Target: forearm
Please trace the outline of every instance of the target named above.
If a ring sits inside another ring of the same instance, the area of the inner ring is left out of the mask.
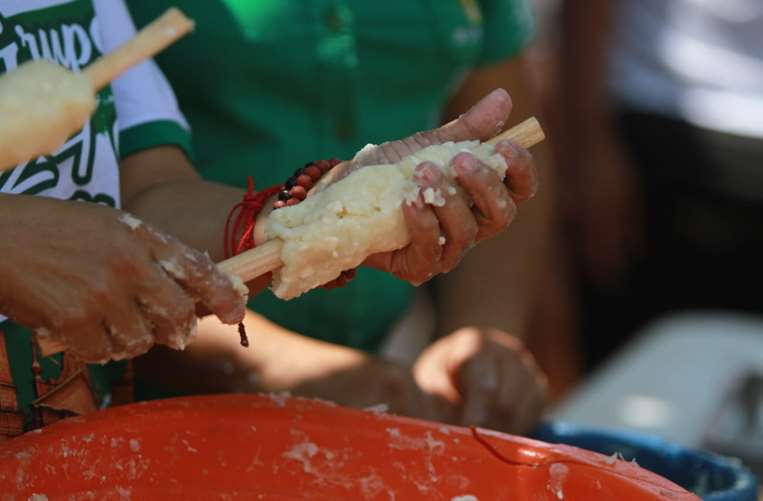
[[[181,151],[172,147],[163,147],[137,153],[125,159],[122,168],[122,182],[123,208],[149,223],[174,235],[192,247],[208,252],[215,262],[223,259],[223,243],[225,223],[229,210],[243,198],[244,190],[204,181],[196,174],[191,165]]]
[[[236,328],[224,325],[211,316],[199,322],[197,340],[182,353],[166,350],[156,350],[135,363],[141,379],[181,392],[218,392],[293,391],[310,382],[312,394],[331,399],[331,388],[324,388],[320,383],[321,379],[332,374],[351,370],[367,362],[370,357],[356,350],[311,339],[285,329],[250,311],[244,321],[252,343],[248,349],[241,346]],[[173,371],[166,371],[167,366],[173,367]]]
[[[224,243],[226,222],[230,209],[241,201],[244,194],[242,189],[205,181],[200,178],[184,154],[176,147],[161,147],[134,154],[121,162],[123,208],[156,227],[173,235],[190,246],[208,253],[214,262],[224,259]],[[248,283],[250,294],[256,294],[269,284],[268,275]]]
[[[538,278],[546,259],[550,228],[555,175],[548,146],[542,143],[532,151],[540,176],[540,188],[537,197],[520,207],[516,219],[505,232],[490,240],[482,242],[470,252],[455,270],[438,278],[435,284],[440,335],[467,325],[491,326],[510,332],[520,337],[525,337],[530,310],[536,299]],[[540,115],[540,103],[522,57],[501,64],[479,69],[469,76],[451,102],[447,111],[450,116],[458,115],[476,97],[495,87],[504,87],[511,93],[513,104],[511,122],[515,123],[534,115]],[[464,290],[479,291],[479,294],[463,294]]]

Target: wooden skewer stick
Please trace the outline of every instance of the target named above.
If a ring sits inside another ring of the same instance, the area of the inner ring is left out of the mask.
[[[132,38],[124,44],[113,51],[106,54],[85,68],[84,72],[90,81],[95,91],[101,89],[128,69],[144,60],[152,57],[163,50],[183,36],[193,30],[195,24],[179,10],[173,7],[142,29]]]
[[[220,269],[230,274],[239,276],[244,282],[248,282],[262,275],[280,268],[283,264],[281,257],[281,250],[284,243],[280,240],[272,240],[217,264]],[[500,134],[487,142],[493,145],[504,139],[509,139],[528,149],[546,139],[544,133],[536,118],[531,118]],[[57,341],[49,338],[38,338],[38,345],[43,356],[65,351],[65,346]]]
[[[535,117],[531,117],[487,141],[488,144],[494,145],[503,140],[510,140],[526,149],[528,149],[544,141],[546,137],[541,125]]]

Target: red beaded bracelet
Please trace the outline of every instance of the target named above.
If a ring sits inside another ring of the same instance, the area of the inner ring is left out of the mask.
[[[254,229],[258,215],[262,210],[267,200],[276,194],[278,198],[273,205],[274,210],[297,204],[306,198],[309,191],[322,176],[341,162],[336,158],[306,163],[304,167],[299,169],[282,185],[277,185],[258,192],[254,192],[254,184],[251,176],[248,177],[247,191],[242,200],[232,208],[228,215],[225,227],[224,253],[226,259],[255,247],[255,234]],[[343,271],[336,279],[323,285],[323,288],[331,289],[346,285],[356,275],[356,269]]]
[[[283,207],[295,205],[305,199],[309,191],[320,178],[341,162],[333,157],[331,160],[321,160],[314,162],[307,163],[303,168],[297,169],[291,177],[284,183],[283,188],[278,194],[278,200],[274,203],[273,208],[278,209]]]

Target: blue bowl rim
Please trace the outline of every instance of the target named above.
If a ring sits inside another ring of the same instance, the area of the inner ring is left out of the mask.
[[[689,458],[704,469],[729,476],[734,479],[728,489],[711,491],[702,495],[704,501],[753,501],[758,499],[758,483],[754,474],[737,459],[729,458],[716,454],[682,446],[643,432],[611,428],[595,428],[556,421],[545,422],[538,426],[530,436],[546,442],[566,444],[576,446],[576,440],[598,441],[608,444],[622,444],[623,448],[648,451],[666,458]],[[658,474],[663,474],[659,471],[654,472]],[[667,476],[668,480],[673,480]]]

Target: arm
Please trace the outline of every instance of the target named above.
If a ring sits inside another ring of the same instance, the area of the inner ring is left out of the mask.
[[[526,337],[529,312],[538,293],[537,284],[540,272],[546,258],[552,205],[554,173],[549,150],[541,144],[534,152],[542,188],[534,199],[523,205],[509,231],[503,233],[473,249],[458,267],[448,274],[437,278],[435,286],[440,334],[448,333],[466,325],[490,326]],[[446,118],[458,116],[476,96],[482,95],[487,88],[506,87],[512,94],[514,105],[511,122],[520,121],[539,112],[539,100],[528,73],[527,62],[523,56],[508,61],[479,69],[470,74],[450,102],[446,110]],[[481,294],[463,294],[464,290],[479,290]]]
[[[556,86],[556,106],[559,110],[558,131],[554,138],[560,161],[560,181],[566,188],[558,193],[562,214],[571,226],[569,233],[574,239],[589,278],[599,285],[606,287],[615,285],[620,281],[628,258],[643,240],[640,233],[638,188],[636,172],[629,162],[617,137],[614,117],[606,86],[607,55],[612,31],[613,3],[607,0],[589,0],[582,2],[563,1],[561,21],[561,36],[558,48],[559,71]]]
[[[125,158],[121,163],[123,205],[126,210],[174,235],[191,247],[208,252],[214,262],[223,260],[223,249],[224,227],[228,212],[245,195],[243,190],[216,183],[206,182],[199,177],[186,155],[179,148],[167,146],[140,151]],[[247,284],[251,294],[256,294],[269,284],[266,276]]]
[[[359,408],[382,404],[391,412],[411,417],[465,425],[480,425],[515,433],[528,431],[535,422],[544,402],[545,380],[532,359],[518,340],[493,330],[478,334],[474,329],[462,329],[430,346],[412,368],[382,360],[353,349],[308,338],[287,330],[249,311],[243,321],[252,335],[253,349],[241,349],[234,328],[221,324],[215,317],[208,317],[200,322],[197,340],[184,353],[158,348],[135,361],[136,377],[175,392],[190,393],[268,392],[285,391],[306,397],[327,399],[342,405]],[[512,382],[499,388],[483,388],[487,394],[469,395],[463,403],[442,388],[451,368],[462,365],[472,380]],[[501,409],[484,404],[483,397],[488,397],[490,402],[502,401]]]
[[[422,188],[433,187],[443,194],[445,205],[433,207],[424,203],[421,197],[413,204],[404,204],[403,209],[413,242],[404,249],[370,256],[364,264],[378,268],[415,283],[421,283],[435,274],[448,271],[456,265],[465,251],[475,243],[493,236],[509,224],[517,204],[522,203],[533,195],[536,174],[526,150],[503,141],[495,145],[509,165],[506,184],[493,172],[470,154],[460,153],[452,161],[459,183],[470,198],[479,206],[483,217],[477,217],[468,209],[467,200],[450,189],[450,183],[438,169],[424,162],[417,169],[416,181]],[[122,161],[124,206],[130,211],[198,248],[206,250],[217,260],[223,255],[223,229],[227,211],[242,198],[243,192],[199,179],[186,157],[176,147],[161,147],[138,152]],[[495,90],[482,99],[465,114],[436,130],[418,133],[413,136],[365,150],[341,171],[335,168],[336,180],[356,169],[369,165],[393,163],[429,144],[470,139],[487,140],[496,134],[497,124],[506,122],[511,111],[511,99],[504,90]],[[267,213],[264,209],[257,224],[260,230]],[[441,235],[445,237],[445,245],[439,243]]]
[[[286,391],[307,397],[327,399],[343,405],[361,408],[384,403],[393,412],[420,418],[446,420],[449,416],[447,406],[437,398],[426,395],[417,387],[410,369],[374,358],[357,350],[308,338],[287,330],[250,311],[243,320],[252,337],[253,348],[241,349],[235,327],[225,326],[213,317],[207,317],[200,322],[197,340],[183,353],[162,349],[155,350],[135,361],[136,374],[138,378],[174,391],[193,393],[225,393],[229,392]],[[166,371],[168,363],[173,367],[173,371]]]

